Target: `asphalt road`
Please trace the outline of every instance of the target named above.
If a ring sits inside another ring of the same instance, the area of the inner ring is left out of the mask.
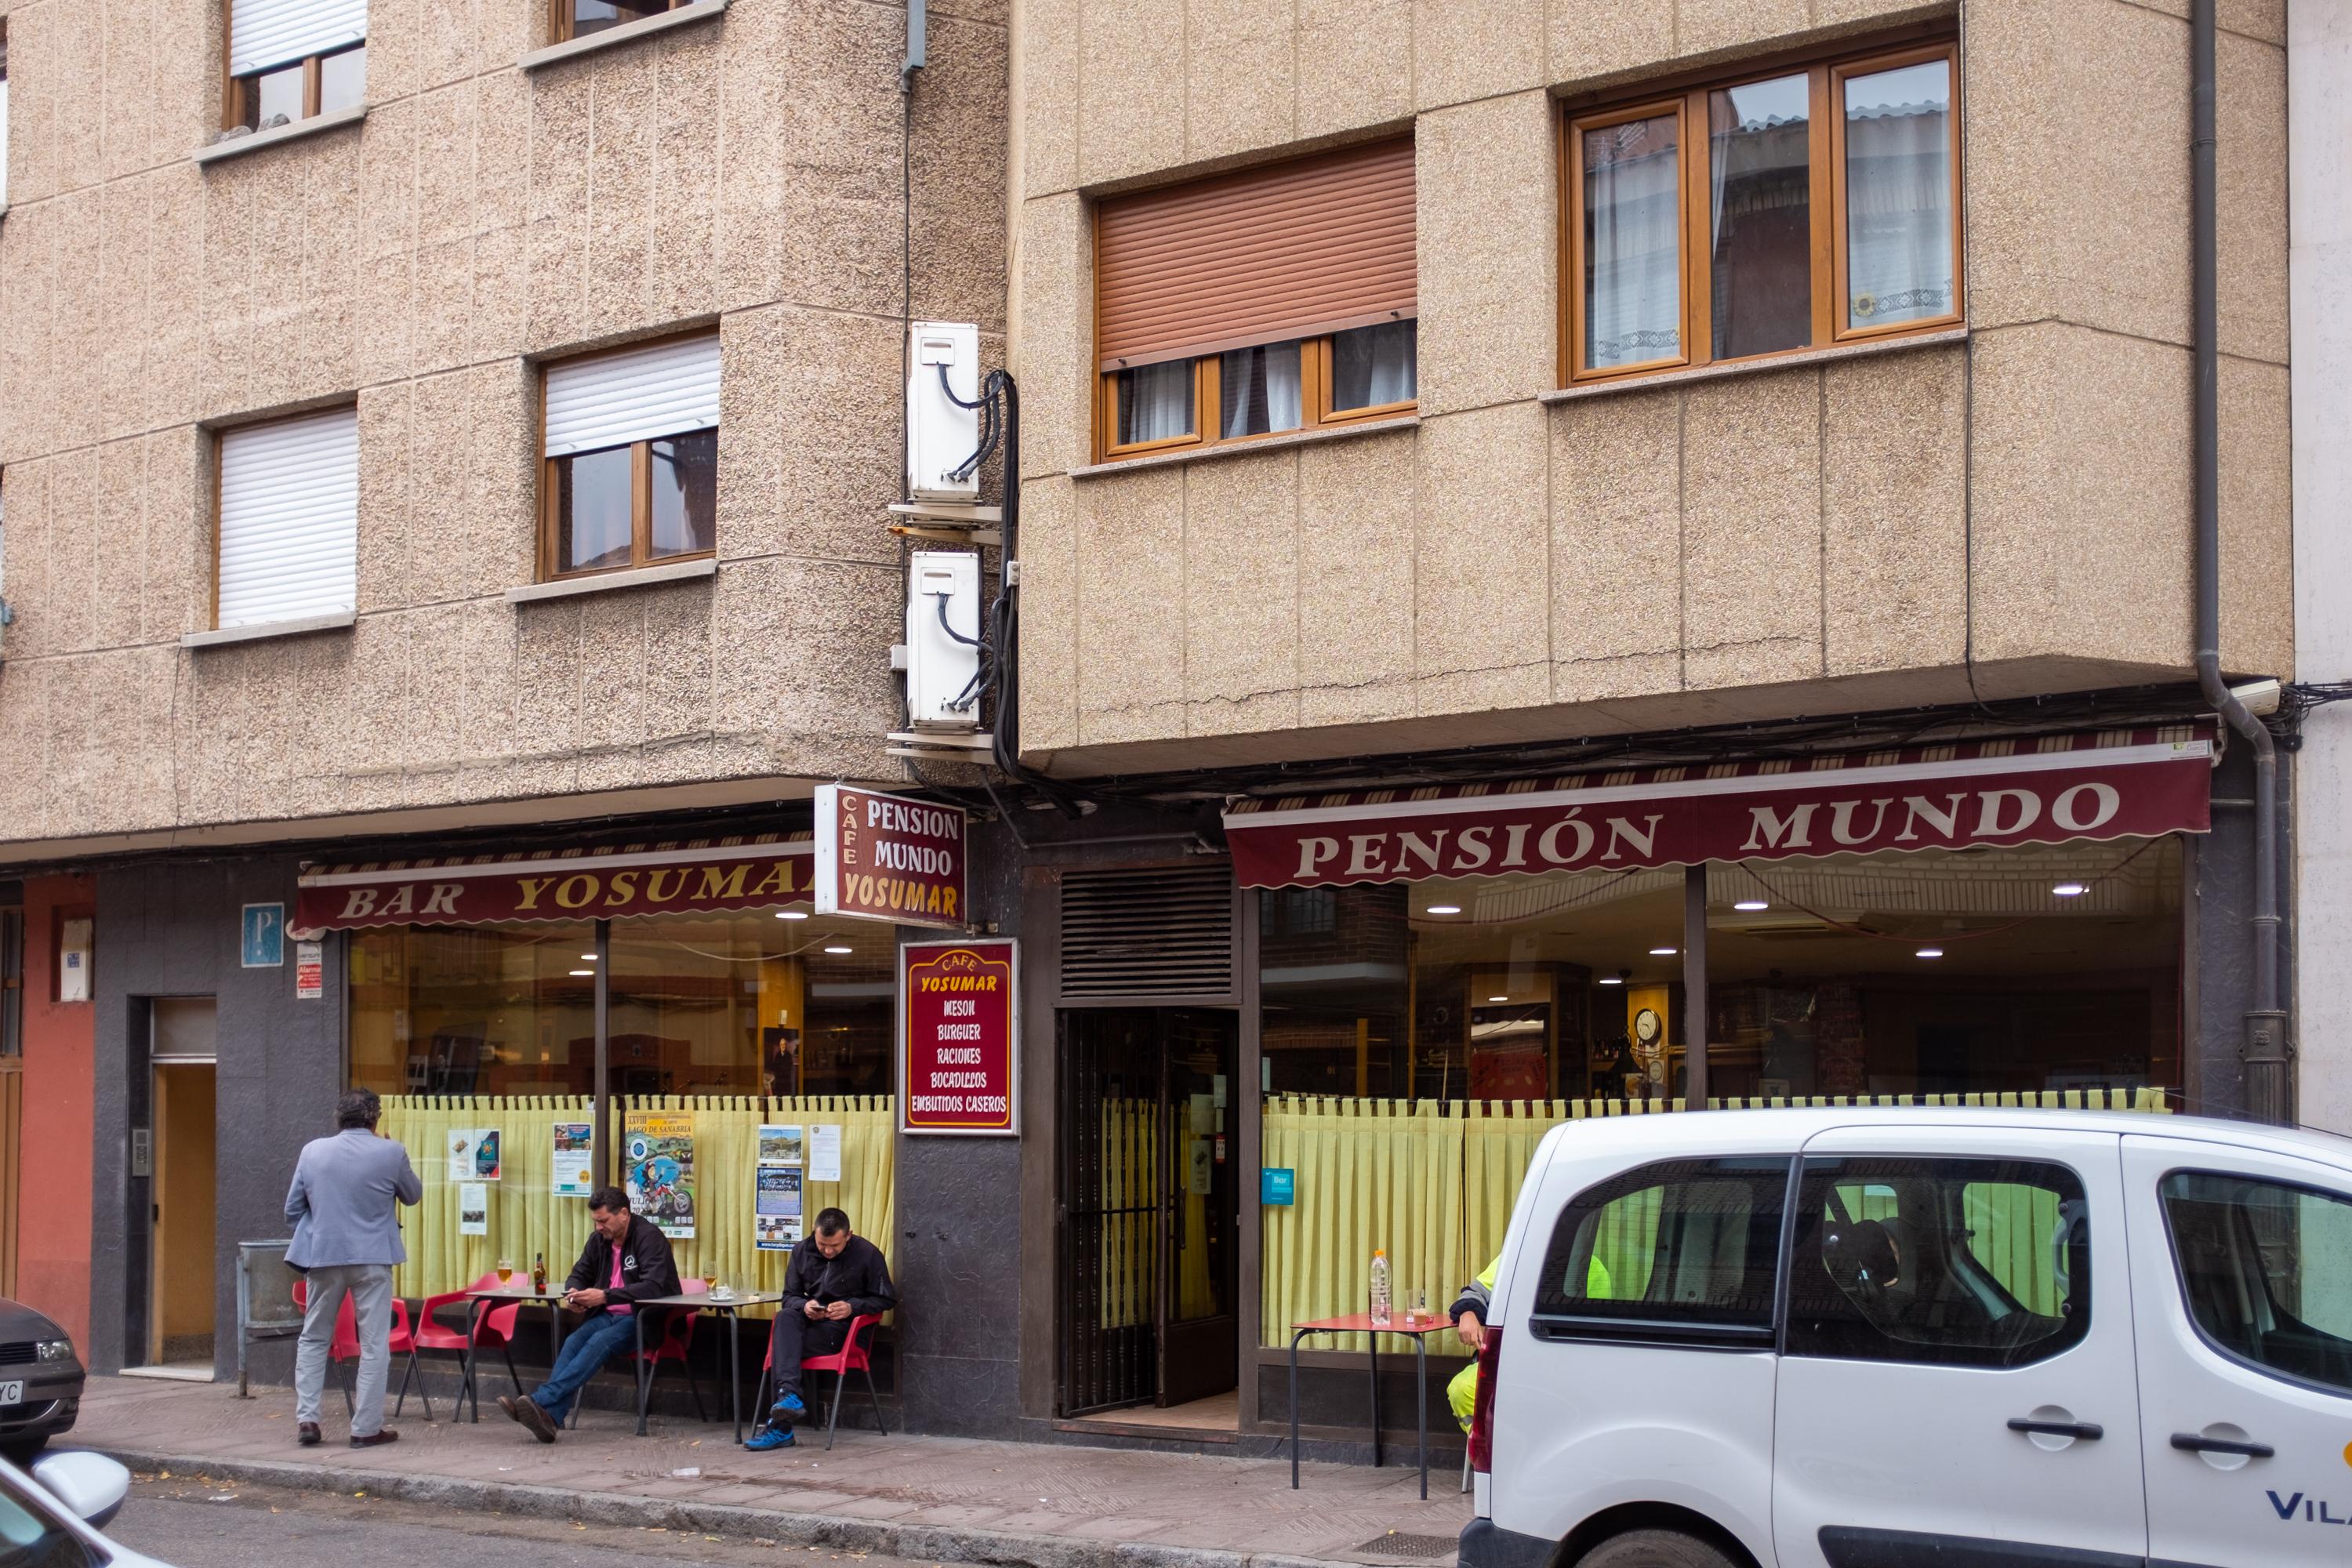
[[[180,1568],[404,1568],[476,1562],[488,1553],[530,1568],[674,1568],[681,1563],[781,1568],[789,1563],[827,1568],[934,1568],[883,1557],[656,1530],[628,1530],[479,1513],[453,1514],[449,1510],[370,1498],[247,1487],[209,1488],[175,1479],[135,1482],[131,1499],[106,1532],[112,1540]]]

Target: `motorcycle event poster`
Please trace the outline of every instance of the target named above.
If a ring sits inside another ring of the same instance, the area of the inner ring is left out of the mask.
[[[651,1221],[672,1239],[691,1239],[697,1235],[697,1205],[692,1117],[688,1113],[631,1111],[624,1119],[624,1148],[626,1161],[625,1187],[632,1210]]]

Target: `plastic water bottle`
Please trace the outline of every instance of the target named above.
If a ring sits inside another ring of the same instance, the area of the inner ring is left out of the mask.
[[[1377,1249],[1370,1266],[1370,1315],[1371,1322],[1378,1327],[1390,1324],[1391,1314],[1391,1294],[1389,1265],[1383,1249]]]

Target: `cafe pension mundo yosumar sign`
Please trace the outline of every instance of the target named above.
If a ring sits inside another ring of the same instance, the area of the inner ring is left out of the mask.
[[[910,1133],[1018,1135],[1018,1070],[1017,943],[1011,939],[906,943],[900,948],[898,1081],[901,1131]]]
[[[961,807],[830,784],[814,791],[815,869],[814,912],[961,931],[971,922],[966,890],[966,815]]]

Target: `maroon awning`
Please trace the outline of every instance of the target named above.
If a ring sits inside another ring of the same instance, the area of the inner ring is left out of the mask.
[[[802,833],[625,845],[598,849],[551,850],[520,858],[485,857],[434,858],[313,868],[299,877],[295,929],[309,931],[402,925],[564,921],[667,913],[767,909],[808,901],[812,887],[813,840]]]
[[[1242,886],[1315,887],[1578,869],[1620,869],[1878,851],[2053,843],[2209,831],[2212,731],[2200,725],[1948,743],[1857,754],[1599,772],[1549,779],[1360,791],[1233,802],[1223,819]]]

